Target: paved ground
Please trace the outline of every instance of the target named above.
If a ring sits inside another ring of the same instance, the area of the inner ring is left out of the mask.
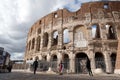
[[[61,75],[55,74],[44,74],[38,73],[34,75],[34,74],[29,72],[25,72],[21,71],[23,72],[17,71],[13,71],[15,72],[7,73],[0,73],[0,80],[120,80],[120,76],[119,75],[115,75],[109,74],[111,75],[104,75],[106,74],[102,75],[95,75],[92,77],[91,77],[86,74],[68,74],[70,75],[66,74]]]

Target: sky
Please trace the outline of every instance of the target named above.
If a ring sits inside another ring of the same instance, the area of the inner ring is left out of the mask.
[[[4,50],[10,53],[11,55],[11,59],[14,60],[19,60],[24,58],[24,57],[26,42],[28,31],[33,24],[42,17],[50,13],[59,9],[61,9],[65,8],[72,12],[77,10],[80,9],[81,3],[88,2],[92,1],[90,0],[0,0],[0,47],[4,47]],[[96,0],[97,1],[99,0]]]

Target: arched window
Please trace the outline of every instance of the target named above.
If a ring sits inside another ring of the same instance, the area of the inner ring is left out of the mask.
[[[58,31],[54,31],[53,34],[53,45],[57,45],[58,43]]]
[[[48,38],[48,33],[46,33],[48,32],[44,33],[44,38],[43,43],[43,47],[47,47],[49,39]]]
[[[58,14],[56,13],[54,13],[54,18],[57,18],[58,16]]]
[[[92,28],[92,38],[96,39],[94,38],[100,38],[100,30],[98,25],[93,25]]]
[[[41,29],[40,27],[37,31],[38,35],[39,34],[41,33]]]
[[[69,58],[68,54],[64,54],[63,57],[64,68],[67,69],[69,69]]]
[[[37,39],[37,43],[36,47],[37,45],[36,50],[39,51],[40,51],[40,44],[41,40],[40,35]]]
[[[110,57],[111,57],[112,68],[112,72],[114,72],[116,61],[116,53],[112,53]]]
[[[29,41],[29,51],[31,48],[31,41]]]
[[[114,27],[110,25],[106,25],[107,34],[107,38],[110,39],[116,39],[115,32],[114,28],[112,28]]]
[[[33,38],[32,43],[32,49],[34,49],[35,42],[35,38]]]
[[[63,43],[69,43],[70,42],[68,29],[64,29],[63,34]]]
[[[108,9],[109,8],[109,4],[107,3],[105,3],[103,7],[105,8],[103,9]]]
[[[95,58],[96,68],[100,68],[103,69],[104,73],[106,71],[106,67],[105,63],[104,56],[102,53],[98,52],[95,53]]]

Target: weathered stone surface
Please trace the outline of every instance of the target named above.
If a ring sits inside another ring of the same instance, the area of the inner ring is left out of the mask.
[[[36,22],[29,30],[26,45],[25,60],[33,60],[37,57],[42,56],[43,59],[48,59],[44,56],[48,57],[47,56],[49,53],[50,57],[48,61],[54,60],[52,59],[57,59],[59,65],[60,60],[64,61],[64,57],[69,59],[69,72],[73,72],[73,74],[78,67],[78,65],[76,68],[76,63],[75,63],[77,58],[85,58],[85,57],[81,55],[85,55],[91,58],[91,67],[92,69],[96,69],[97,64],[95,61],[96,58],[102,58],[103,63],[105,66],[101,68],[103,68],[110,73],[113,73],[115,68],[115,64],[110,60],[113,60],[113,62],[117,61],[117,63],[119,63],[119,57],[120,49],[118,46],[118,41],[120,37],[120,2],[118,1],[110,1],[104,2],[100,1],[102,2],[90,2],[82,4],[81,8],[79,10],[75,12],[71,12],[65,9],[61,9],[51,13],[45,16]],[[69,39],[67,43],[64,43],[64,30],[67,29],[69,34],[68,37]],[[116,66],[117,69],[120,69],[120,65],[118,64]],[[53,38],[54,34],[57,31],[55,38]],[[77,54],[79,54],[82,56],[77,57]],[[71,57],[69,56],[73,56],[73,55],[75,56],[71,59]],[[117,60],[113,59],[115,59],[117,54]],[[37,38],[40,37],[40,39]],[[65,55],[66,53],[67,57]],[[61,58],[62,55],[62,60]]]

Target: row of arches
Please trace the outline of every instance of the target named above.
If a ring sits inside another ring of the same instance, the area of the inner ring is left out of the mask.
[[[54,32],[53,30],[52,37],[52,46],[59,44],[58,43],[58,32],[56,29]],[[68,29],[64,29],[63,34],[63,38],[64,36],[63,41],[64,43],[68,43],[70,40],[68,36],[69,36],[69,34]],[[46,31],[46,33],[44,33],[43,38],[43,47],[47,47],[48,45],[49,39],[49,35]],[[28,50],[34,49],[35,45],[35,38],[33,38],[33,39],[29,41],[28,46]],[[38,35],[36,42],[37,40],[36,45],[36,50],[39,51],[40,51],[41,39],[40,35],[39,37]],[[39,30],[38,30],[39,32],[41,31]]]
[[[73,36],[74,46],[77,47],[83,47],[87,46],[87,43],[85,42],[87,39],[87,34],[88,36],[87,29],[85,26],[81,25],[78,26],[76,26],[73,30]],[[117,38],[116,35],[115,27],[112,26],[107,24],[106,26],[105,24],[106,35],[107,39],[115,39]],[[91,31],[91,36],[93,39],[97,39],[101,38],[101,27],[100,29],[99,25],[95,24],[90,28],[92,28]],[[40,50],[41,40],[41,36],[39,36],[38,35],[37,40],[34,38],[33,39],[29,41],[28,46],[28,50],[34,49],[35,45],[35,41],[36,41],[38,42],[36,42],[37,46],[36,44],[36,50],[38,51]],[[63,33],[63,43],[66,44],[70,42],[70,38],[69,29],[66,28],[64,29],[62,35]],[[52,41],[52,46],[54,46],[58,44],[58,39],[60,39],[59,35],[57,30],[56,30],[52,32],[52,39],[51,37]],[[47,47],[49,42],[49,37],[51,35],[46,32],[44,33],[42,39],[43,37],[43,47]],[[42,31],[38,29],[39,33]]]
[[[111,26],[113,25],[106,24],[104,28],[106,29],[106,33],[107,39],[116,39],[117,38],[116,35],[115,27]],[[101,31],[99,25],[95,24],[92,26],[92,38],[101,38]]]
[[[78,73],[87,73],[86,64],[86,57],[87,57],[89,56],[85,53],[81,52],[82,53],[77,53],[75,57],[75,72]],[[96,70],[97,68],[101,68],[105,73],[106,71],[106,63],[105,58],[103,54],[99,52],[96,52],[95,55],[94,59],[95,57],[95,64],[96,68],[95,66]],[[70,59],[68,54],[64,54],[62,59],[63,65],[64,63],[64,68],[67,70],[69,70],[70,66]],[[112,72],[114,72],[116,59],[116,53],[112,53],[110,56],[111,68],[112,66],[111,70],[112,68]],[[57,63],[58,60],[57,55],[53,55],[51,59],[51,61],[56,61]]]
[[[65,53],[63,54],[62,55],[62,62],[64,65],[64,71],[69,70],[70,70],[70,68],[71,66],[75,66],[75,73],[87,73],[86,64],[86,56],[87,58],[88,56],[91,61],[93,61],[90,59],[94,58],[95,66],[95,69],[99,68],[103,70],[105,72],[107,71],[106,67],[107,69],[106,65],[107,63],[104,55],[102,55],[104,54],[100,52],[96,52],[94,57],[91,58],[91,56],[90,58],[89,55],[83,52],[80,52],[75,54],[75,58],[73,59],[72,60],[76,63],[71,65],[70,65],[71,58],[69,57],[70,55]],[[59,60],[60,62],[59,58],[60,59],[58,55],[56,54],[52,54],[50,60],[52,69],[53,69],[55,72],[58,65]],[[109,61],[111,65],[108,66],[107,64],[107,66],[112,68],[110,68],[111,70],[110,69],[111,72],[109,73],[113,73],[115,68],[116,60],[116,53],[112,53],[110,56],[110,57]],[[42,56],[42,60],[49,61],[47,59],[47,55],[43,55],[45,56]],[[30,60],[33,60],[33,58],[30,58]],[[39,57],[37,56],[38,61],[39,59]],[[90,64],[93,65],[94,65],[94,64]]]

